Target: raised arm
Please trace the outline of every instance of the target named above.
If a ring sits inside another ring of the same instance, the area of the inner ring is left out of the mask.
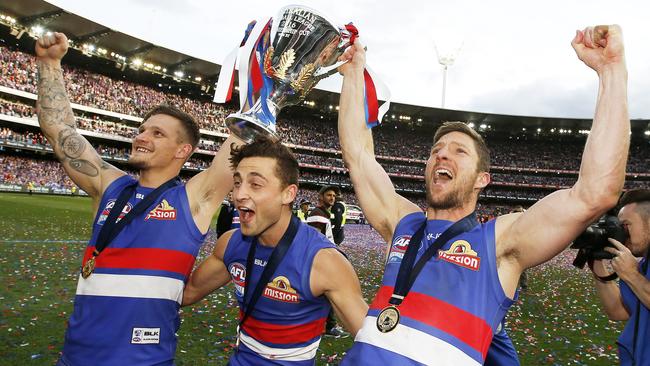
[[[330,302],[338,318],[346,329],[354,336],[361,327],[366,314],[368,310],[368,306],[364,300],[361,291],[359,280],[349,261],[336,249],[325,249],[319,251],[314,258],[310,279],[310,283],[313,295],[316,296],[325,295]]]
[[[223,261],[223,257],[229,241],[234,231],[233,229],[223,235],[218,239],[212,254],[201,263],[198,268],[194,270],[184,288],[182,306],[192,305],[217,289],[222,287],[230,281],[230,276],[226,267]]]
[[[625,63],[622,33],[620,27],[613,25],[593,27],[577,32],[572,44],[580,60],[596,71],[599,77],[599,91],[594,119],[583,154],[578,180],[572,188],[555,192],[541,200],[524,213],[507,215],[499,218],[497,222],[497,256],[510,257],[507,262],[520,267],[512,273],[517,274],[518,270],[534,266],[550,259],[564,249],[588,225],[616,204],[623,186],[629,145],[630,127],[627,102],[627,72]]]
[[[340,59],[351,60],[339,68],[344,77],[339,107],[338,130],[344,161],[348,169],[355,192],[365,216],[369,223],[377,230],[387,243],[390,243],[394,229],[401,217],[412,212],[421,211],[416,205],[396,193],[395,189],[388,175],[380,164],[375,159],[372,133],[366,126],[365,120],[364,97],[364,80],[365,52],[361,43],[357,42],[348,49]]]
[[[60,32],[42,36],[36,43],[36,49],[38,76],[38,92],[37,111],[39,124],[43,133],[52,146],[57,157],[72,180],[76,184],[93,198],[97,203],[106,188],[112,181],[126,174],[104,161],[86,139],[77,132],[75,120],[69,100],[66,93],[61,65],[61,60],[68,50],[68,41],[65,35]]]
[[[213,217],[225,197],[232,188],[233,184],[233,173],[230,166],[229,158],[232,144],[238,145],[243,143],[231,134],[223,143],[212,161],[210,167],[193,177],[187,182],[186,187],[191,210],[194,220],[201,232],[207,232]]]

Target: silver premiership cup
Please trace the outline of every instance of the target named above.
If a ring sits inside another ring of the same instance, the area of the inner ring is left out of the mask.
[[[282,108],[302,102],[314,86],[321,80],[336,72],[337,59],[354,40],[357,31],[350,25],[338,28],[315,10],[302,6],[293,5],[282,8],[272,22],[272,26],[267,35],[263,35],[253,51],[253,57],[257,57],[257,62],[250,62],[248,71],[249,81],[254,78],[253,73],[257,73],[257,80],[263,80],[261,90],[257,93],[250,93],[251,87],[244,103],[239,112],[229,115],[225,120],[230,131],[246,142],[253,141],[257,135],[265,135],[277,140],[276,127],[276,117]],[[254,70],[257,65],[260,71]]]

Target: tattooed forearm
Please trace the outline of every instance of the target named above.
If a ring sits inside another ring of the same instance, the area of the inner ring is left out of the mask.
[[[93,162],[81,158],[85,152],[90,146],[86,140],[72,127],[66,126],[58,132],[57,143],[58,149],[55,149],[55,153],[61,162],[68,165],[69,167],[78,172],[91,177],[95,177],[99,175],[99,171],[108,169],[113,167],[104,161],[96,154],[92,154],[96,157]]]
[[[41,129],[55,148],[56,155],[63,164],[78,172],[90,177],[95,177],[99,175],[99,167],[103,162],[98,156],[96,164],[88,160],[81,158],[88,147],[88,143],[76,130],[75,121],[69,100],[66,93],[62,71],[60,65],[55,65],[45,62],[38,61],[38,115]]]
[[[62,71],[61,67],[38,61],[37,63],[38,69],[38,115],[41,126],[46,135],[49,134],[48,127],[62,125],[75,126],[75,122],[74,117],[69,100],[66,93]]]
[[[71,168],[83,174],[91,177],[95,177],[99,175],[99,171],[97,167],[92,163],[86,160],[82,159],[73,159],[67,162]]]
[[[68,127],[60,130],[58,137],[58,141],[62,151],[65,156],[71,159],[75,159],[80,157],[84,151],[86,147],[87,143],[83,137],[73,128]]]
[[[45,107],[40,101],[39,103],[38,114],[41,124],[46,126],[66,125],[70,126],[74,126],[74,116],[72,110],[67,108],[62,110],[60,109]],[[63,121],[72,121],[71,124]]]

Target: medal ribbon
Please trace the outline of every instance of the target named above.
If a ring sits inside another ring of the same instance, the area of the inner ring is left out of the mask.
[[[255,254],[257,243],[257,238],[252,239],[247,257],[246,270],[246,275],[242,305],[245,311],[244,315],[239,322],[238,331],[251,314],[259,298],[271,277],[284,258],[294,240],[299,228],[300,220],[292,214],[291,219],[288,227],[277,246],[274,249],[254,290],[249,299],[248,304],[246,302],[249,292],[249,285],[252,279],[253,264],[255,259]]]
[[[456,222],[443,232],[424,253],[417,262],[413,266],[422,239],[426,230],[427,220],[421,225],[411,238],[406,252],[400,265],[393,293],[388,303],[396,306],[400,305],[410,290],[417,277],[422,270],[427,261],[436,255],[439,249],[448,241],[461,234],[469,231],[479,224],[474,211],[462,219]]]

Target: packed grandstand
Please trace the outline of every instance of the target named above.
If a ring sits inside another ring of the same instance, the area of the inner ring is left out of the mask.
[[[107,161],[127,171],[131,140],[135,135],[142,115],[153,106],[162,103],[172,104],[192,114],[200,121],[202,137],[198,150],[186,164],[181,176],[186,179],[208,166],[213,155],[228,134],[223,121],[229,113],[235,112],[234,104],[222,105],[213,103],[206,87],[198,83],[182,83],[164,76],[146,75],[149,71],[113,67],[105,60],[89,62],[89,57],[78,50],[72,50],[64,61],[64,76],[80,131]],[[513,122],[496,126],[475,124],[484,136],[491,150],[492,182],[481,194],[480,211],[484,218],[507,212],[512,205],[530,206],[537,200],[555,190],[571,186],[576,180],[586,133],[579,131],[579,121],[575,120],[575,127],[559,127],[558,121],[543,119],[546,128],[527,129]],[[39,129],[35,112],[36,90],[36,66],[33,54],[33,39],[27,36],[20,38],[11,33],[12,27],[2,27],[0,33],[0,191],[29,191],[64,194],[80,194],[54,157],[51,148]],[[334,108],[319,109],[307,104],[285,109],[279,117],[278,131],[283,141],[293,149],[301,164],[301,192],[297,202],[307,199],[315,203],[319,186],[326,184],[336,184],[342,186],[344,202],[356,203],[347,171],[342,160],[336,130],[336,112]],[[394,119],[395,115],[373,131],[378,159],[393,180],[397,191],[424,206],[425,200],[423,172],[434,132],[442,120],[410,119]],[[634,129],[625,189],[650,187],[650,174],[645,163],[650,160],[648,134]],[[643,124],[647,125],[647,121],[635,121],[636,125]],[[491,115],[491,119],[499,119],[499,115]]]

